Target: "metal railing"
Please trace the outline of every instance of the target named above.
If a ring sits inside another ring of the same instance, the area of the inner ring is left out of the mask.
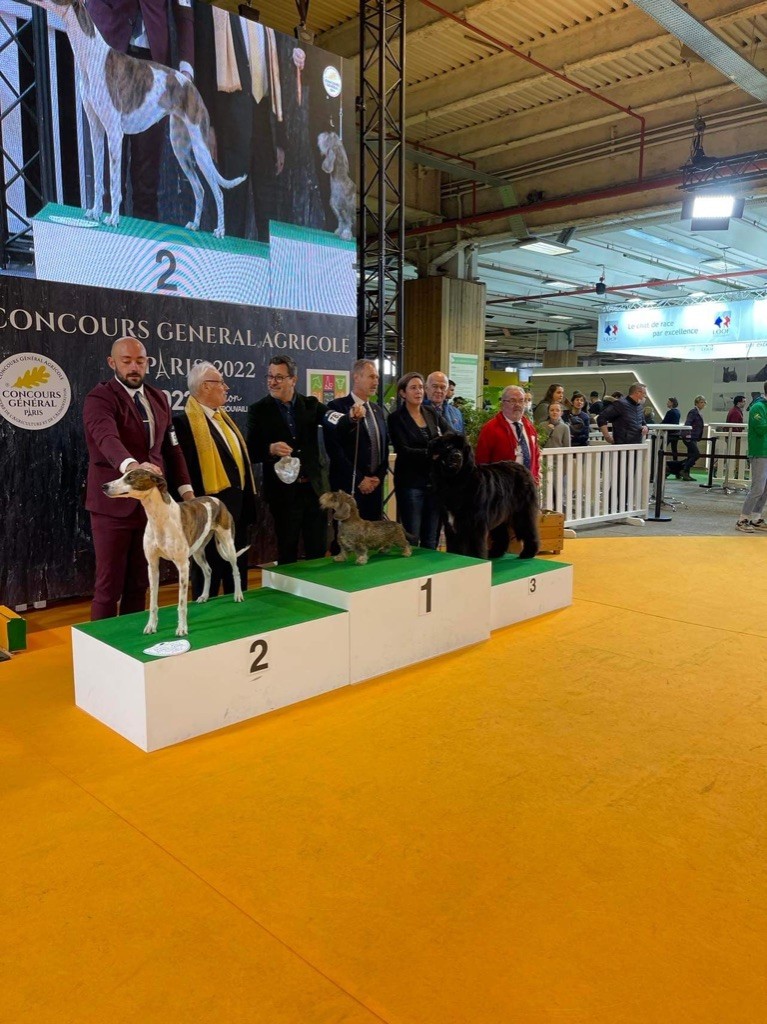
[[[565,526],[569,528],[607,522],[637,522],[648,513],[650,488],[650,446],[646,443],[624,445],[600,444],[577,448],[553,448],[541,450],[542,477],[541,492],[541,507],[565,514]]]

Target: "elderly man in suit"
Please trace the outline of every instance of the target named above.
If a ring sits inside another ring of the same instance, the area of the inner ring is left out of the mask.
[[[480,431],[475,451],[477,464],[485,464],[503,461],[514,461],[523,465],[530,470],[537,484],[540,484],[540,451],[536,429],[528,418],[524,416],[525,394],[523,389],[515,385],[505,387],[501,395],[501,408],[497,415],[486,422]]]
[[[441,371],[434,371],[427,376],[425,387],[426,397],[423,404],[433,406],[438,413],[444,417],[453,431],[462,434],[464,430],[463,415],[459,408],[448,403],[447,398],[450,385],[449,377]]]
[[[388,464],[388,434],[382,409],[371,400],[378,390],[379,375],[374,363],[367,359],[359,359],[352,368],[352,390],[349,395],[329,402],[323,428],[324,440],[330,463],[329,472],[331,489],[353,494],[362,518],[371,521],[381,520],[383,511],[383,486]],[[351,420],[348,415],[356,404],[364,411],[364,419]]]
[[[179,443],[184,454],[195,494],[216,495],[231,513],[235,525],[234,538],[237,551],[247,547],[247,527],[254,520],[256,491],[246,443],[237,426],[224,409],[229,389],[220,371],[211,362],[198,362],[190,369],[187,379],[189,394],[184,413],[172,419]],[[230,563],[221,558],[212,539],[204,552],[211,569],[210,596],[216,596],[222,586],[224,595],[234,593],[235,583]],[[193,599],[199,597],[203,590],[204,578],[200,567],[193,560],[190,574]],[[237,560],[242,589],[247,589],[248,555],[245,550]]]
[[[148,359],[144,346],[134,338],[126,337],[115,342],[107,361],[114,373],[114,378],[95,386],[85,398],[83,416],[89,459],[86,489],[86,508],[90,513],[96,560],[96,578],[91,613],[92,620],[112,617],[123,614],[144,610],[148,582],[143,543],[146,516],[140,503],[132,499],[111,499],[103,493],[103,484],[115,479],[131,468],[143,467],[162,475],[168,475],[184,500],[194,497],[184,457],[172,428],[170,407],[163,392],[146,382]]]
[[[110,0],[87,0],[87,10],[106,43],[117,51],[148,59],[167,66],[171,65],[171,17],[175,36],[178,69],[192,80],[194,76],[194,14],[191,0]],[[130,150],[130,168],[132,203],[131,213],[134,217],[157,221],[160,165],[168,129],[163,119],[140,134],[126,137],[125,142]]]

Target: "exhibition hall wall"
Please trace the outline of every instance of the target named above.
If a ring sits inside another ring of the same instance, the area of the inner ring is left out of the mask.
[[[5,229],[12,233],[31,221],[34,242],[31,265],[14,265],[0,276],[0,441],[4,464],[0,492],[6,542],[0,564],[0,602],[11,606],[89,594],[94,574],[89,518],[81,504],[87,461],[82,424],[83,401],[91,387],[112,375],[106,361],[113,340],[129,334],[144,342],[150,361],[149,381],[164,390],[175,413],[184,408],[188,367],[201,358],[215,363],[231,386],[226,408],[245,432],[248,406],[266,393],[265,373],[271,355],[285,351],[299,364],[298,389],[326,401],[348,391],[348,372],[357,352],[354,193],[354,67],[335,56],[201,3],[194,10],[194,93],[186,77],[173,76],[185,108],[203,103],[211,121],[204,139],[223,179],[240,183],[223,189],[223,233],[214,192],[205,181],[199,231],[190,227],[196,215],[193,189],[169,140],[169,118],[159,121],[154,156],[138,136],[126,137],[123,147],[123,203],[118,216],[111,215],[108,181],[100,217],[96,184],[106,177],[94,160],[89,123],[84,114],[69,39],[55,15],[49,16],[48,36],[54,147],[50,196],[19,178],[10,194]],[[20,111],[4,118],[3,146],[20,163],[38,146],[37,125]],[[0,53],[0,73],[17,85],[25,76],[25,58],[14,45]],[[24,36],[32,9],[8,0],[0,0],[0,14]],[[261,89],[248,80],[261,48]],[[0,100],[6,110],[10,93],[2,83]],[[201,151],[193,159],[198,171],[207,158]],[[182,64],[178,51],[169,60],[175,68]]]

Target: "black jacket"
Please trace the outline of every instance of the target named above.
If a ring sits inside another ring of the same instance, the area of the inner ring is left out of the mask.
[[[607,423],[611,423],[614,443],[619,444],[634,444],[641,443],[643,439],[642,429],[646,424],[644,413],[644,406],[637,403],[628,397],[623,397],[612,402],[598,415],[597,424],[600,428]]]
[[[276,475],[274,468],[279,459],[269,453],[270,444],[280,441],[287,443],[301,462],[300,479],[306,477],[317,495],[326,490],[320,458],[318,430],[325,416],[326,407],[315,398],[295,394],[295,410],[296,438],[292,436],[275,399],[267,396],[249,407],[247,442],[252,461],[262,463],[264,495],[270,503],[290,503],[293,484],[284,484]]]
[[[230,487],[214,494],[223,502],[237,523],[249,523],[254,521],[256,504],[255,497],[247,467],[249,455],[246,449],[243,453],[243,458],[246,464],[246,474],[245,487],[241,487],[239,470],[229,448],[218,431],[206,417],[207,424],[230,482]],[[185,412],[173,418],[173,423],[180,446],[185,457],[191,481],[196,497],[206,494],[203,483],[199,457],[187,414]]]
[[[400,487],[426,488],[430,486],[430,467],[427,452],[427,444],[404,403],[400,408],[391,413],[388,420],[388,426],[392,444],[397,455],[394,471],[395,488]],[[451,430],[446,420],[434,409],[421,405],[421,411],[425,420],[430,440]]]
[[[329,471],[331,489],[350,492],[353,473],[355,489],[364,476],[376,476],[383,482],[388,464],[388,448],[389,442],[387,428],[383,413],[379,406],[371,401],[370,406],[378,426],[381,441],[378,464],[371,468],[371,445],[368,431],[363,420],[352,421],[347,414],[355,402],[351,394],[342,398],[333,400],[327,404],[328,414],[334,411],[344,414],[344,419],[334,423],[332,417],[326,416],[323,426],[323,431],[326,449],[330,462]],[[356,448],[356,474],[354,472]]]

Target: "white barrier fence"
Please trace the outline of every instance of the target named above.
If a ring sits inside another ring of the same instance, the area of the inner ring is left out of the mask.
[[[705,426],[704,443],[699,444],[702,459],[707,472],[710,466],[709,455],[713,447],[709,439],[716,438],[715,468],[712,483],[726,490],[733,488],[748,488],[750,481],[750,472],[747,461],[741,457],[746,455],[748,432],[747,424],[742,425],[729,423],[710,423]],[[678,425],[651,424],[649,428],[652,441],[652,469],[656,468],[657,445],[663,440],[665,451],[669,450],[669,433],[676,432],[679,437],[678,443],[679,461],[683,461],[686,455],[686,447],[681,439],[685,429],[684,424]]]
[[[648,512],[650,484],[650,447],[648,443],[621,445],[597,444],[579,448],[551,448],[541,450],[542,481],[541,490],[541,508],[564,513],[567,528],[599,523],[626,521],[638,524]]]

